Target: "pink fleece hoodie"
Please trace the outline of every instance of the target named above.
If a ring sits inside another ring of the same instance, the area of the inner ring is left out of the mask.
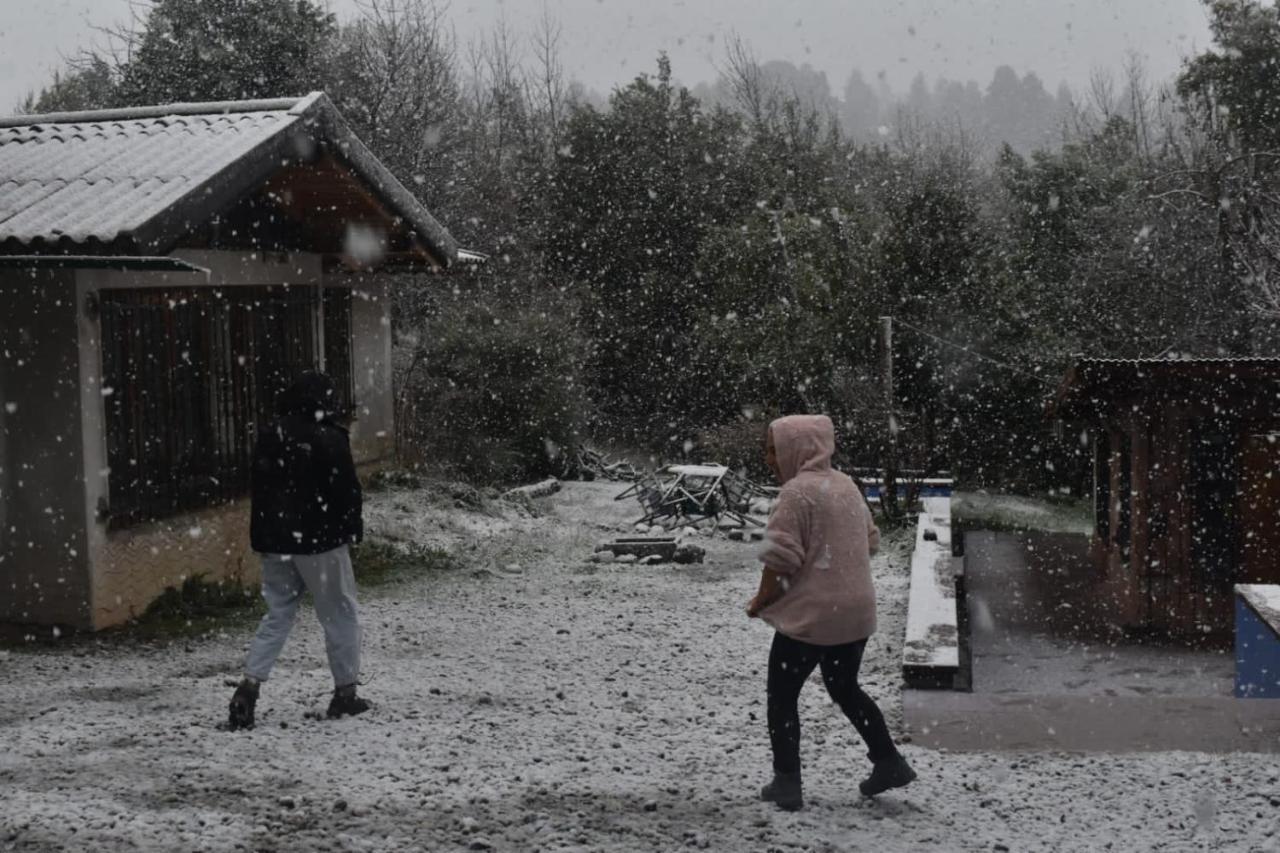
[[[834,447],[834,428],[826,415],[797,415],[774,420],[770,426],[783,483],[777,504],[767,523],[765,543],[759,555],[766,567],[784,576],[786,591],[779,600],[759,611],[761,618],[785,636],[817,645],[837,645],[867,638],[876,630],[875,597],[870,568],[870,556],[879,545],[879,532],[859,490],[849,477],[830,468]]]

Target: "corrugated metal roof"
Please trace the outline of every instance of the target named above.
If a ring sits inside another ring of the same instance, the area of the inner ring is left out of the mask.
[[[1152,366],[1190,366],[1204,364],[1208,365],[1253,364],[1280,364],[1280,356],[1238,356],[1208,357],[1193,356],[1189,357],[1166,357],[1126,358],[1102,357],[1082,357],[1076,360],[1079,365],[1094,365],[1105,366],[1110,365],[1143,367]]]
[[[167,253],[180,235],[214,214],[229,198],[250,189],[285,160],[305,158],[315,136],[331,140],[354,171],[416,232],[440,263],[446,266],[456,258],[456,242],[357,139],[322,92],[301,98],[206,104],[185,104],[131,109],[0,118],[0,252],[83,251],[86,246],[100,253]]]
[[[1046,404],[1047,413],[1056,416],[1068,415],[1081,406],[1097,405],[1097,394],[1158,382],[1179,382],[1216,383],[1220,386],[1280,379],[1280,356],[1189,356],[1185,357],[1133,358],[1077,357],[1075,364],[1066,373],[1055,395]]]
[[[463,248],[459,248],[457,254],[457,260],[462,263],[473,265],[482,265],[488,262],[489,256],[483,253]]]

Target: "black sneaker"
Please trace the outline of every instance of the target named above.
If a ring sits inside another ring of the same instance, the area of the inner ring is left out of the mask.
[[[230,704],[228,722],[230,730],[253,729],[255,722],[254,715],[256,703],[259,693],[259,685],[245,678],[237,687]]]
[[[876,763],[869,777],[860,783],[859,788],[864,797],[872,797],[891,789],[903,787],[909,784],[916,779],[917,775],[902,755],[898,755]]]
[[[355,716],[368,710],[371,706],[368,701],[357,696],[355,684],[336,688],[328,708],[327,717],[331,719],[347,716]]]
[[[775,773],[772,781],[761,789],[760,797],[763,801],[775,803],[779,808],[788,811],[800,810],[803,806],[801,775],[798,771],[793,773]]]

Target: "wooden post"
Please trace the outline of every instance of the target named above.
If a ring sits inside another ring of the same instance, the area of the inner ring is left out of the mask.
[[[1134,580],[1134,588],[1139,620],[1145,628],[1162,627],[1157,623],[1167,615],[1153,606],[1152,599],[1150,537],[1149,533],[1151,488],[1150,477],[1151,458],[1150,437],[1150,427],[1144,419],[1136,419],[1132,426],[1131,458],[1130,533],[1130,563],[1127,568]]]
[[[897,471],[897,444],[896,439],[897,425],[895,415],[893,380],[892,316],[881,316],[883,352],[882,356],[883,376],[888,431],[887,454],[884,463],[884,480],[881,497],[882,507],[886,517],[894,518],[898,516],[896,477]]]

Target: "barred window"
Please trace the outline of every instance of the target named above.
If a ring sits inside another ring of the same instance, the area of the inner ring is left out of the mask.
[[[250,483],[250,458],[257,425],[275,414],[277,397],[300,371],[319,367],[321,352],[347,406],[351,403],[350,342],[350,294],[321,297],[316,287],[261,287],[109,290],[100,293],[103,387],[109,473],[109,524],[116,528],[230,501],[247,494]],[[324,313],[333,304],[333,320]]]

